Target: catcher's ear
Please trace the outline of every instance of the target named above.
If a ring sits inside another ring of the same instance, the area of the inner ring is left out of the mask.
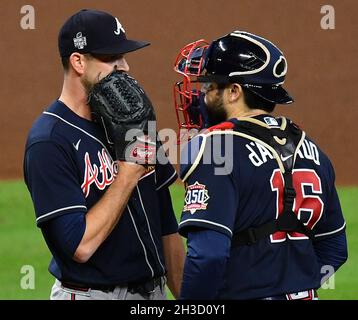
[[[234,102],[238,99],[243,95],[242,87],[238,84],[234,83],[228,87],[229,91],[229,100],[230,102]]]
[[[79,53],[75,53],[77,52],[73,53],[72,53],[69,59],[72,67],[77,73],[81,75],[84,73],[85,61],[85,56]]]

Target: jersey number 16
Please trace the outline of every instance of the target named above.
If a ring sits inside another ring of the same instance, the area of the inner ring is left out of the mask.
[[[324,207],[324,204],[320,196],[322,193],[321,179],[314,170],[304,169],[297,169],[293,171],[293,183],[296,193],[296,197],[293,206],[293,210],[300,220],[302,220],[307,228],[312,229],[320,219],[322,215]],[[273,173],[270,180],[272,191],[276,192],[277,197],[276,204],[276,219],[282,214],[283,206],[284,180],[280,170],[276,169]],[[297,240],[308,239],[306,235],[296,232],[287,233],[278,231],[270,236],[272,242],[281,242],[286,240],[286,236],[292,240]],[[308,219],[302,219],[302,215],[305,211],[309,213]]]

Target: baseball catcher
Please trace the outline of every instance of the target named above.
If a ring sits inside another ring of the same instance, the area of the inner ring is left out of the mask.
[[[321,285],[323,271],[328,266],[333,273],[341,267],[347,259],[346,225],[336,190],[334,169],[329,159],[314,141],[292,121],[283,117],[272,115],[277,105],[289,105],[295,101],[283,86],[288,68],[286,59],[282,51],[269,40],[248,32],[236,30],[213,41],[209,44],[202,39],[183,47],[175,63],[175,71],[181,75],[181,81],[175,84],[175,106],[180,129],[206,129],[192,138],[183,149],[181,161],[181,176],[186,188],[179,232],[188,239],[188,251],[184,268],[181,299],[231,299],[300,300],[317,300],[317,290]]]

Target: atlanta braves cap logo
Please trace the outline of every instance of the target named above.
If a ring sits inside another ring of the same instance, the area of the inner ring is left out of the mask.
[[[119,18],[115,18],[117,26],[117,30],[114,31],[114,34],[119,35],[120,35],[121,31],[124,33],[125,33],[125,30],[122,25],[118,19]]]
[[[201,184],[197,181],[193,184],[188,186],[186,190],[185,203],[185,205],[183,211],[190,211],[191,214],[193,214],[198,210],[206,210],[207,206],[207,202],[210,198],[208,194],[208,190],[206,189],[206,185]]]

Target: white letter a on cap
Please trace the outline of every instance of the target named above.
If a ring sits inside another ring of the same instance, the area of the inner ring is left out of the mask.
[[[117,30],[113,32],[117,35],[121,35],[120,34],[122,30],[124,34],[125,32],[125,31],[123,27],[118,19],[119,18],[115,18],[117,25]]]

